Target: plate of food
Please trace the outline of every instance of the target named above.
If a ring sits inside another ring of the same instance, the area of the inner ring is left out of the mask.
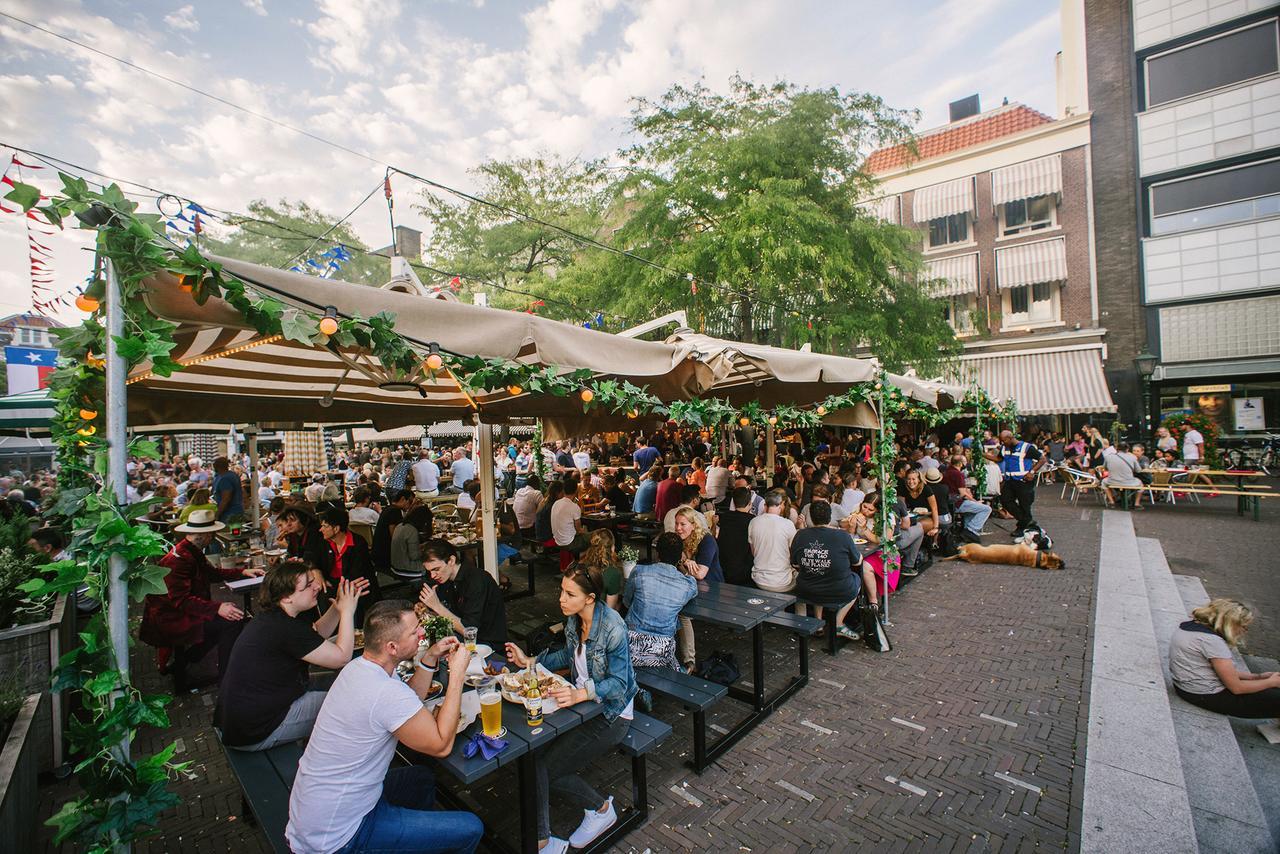
[[[283,557],[287,552],[287,550],[282,548],[275,548],[273,549],[269,549],[264,552],[267,557]]]
[[[442,694],[444,687],[442,683],[438,681],[433,681],[424,700],[430,700],[434,699]]]
[[[855,544],[860,545],[864,545],[868,543],[867,539],[860,537],[855,537],[854,540]]]
[[[509,702],[523,705],[523,699],[526,682],[526,671],[522,669],[517,671],[505,673],[500,677],[499,685],[503,698]],[[544,698],[547,698],[552,690],[571,687],[567,680],[548,671],[538,664],[539,689]]]

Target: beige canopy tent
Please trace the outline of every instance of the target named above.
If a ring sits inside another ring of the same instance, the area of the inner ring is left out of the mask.
[[[445,370],[409,385],[382,367],[374,357],[355,348],[312,345],[255,332],[233,306],[216,297],[199,306],[172,276],[162,275],[146,280],[146,300],[153,313],[178,324],[172,357],[186,368],[166,378],[151,373],[147,364],[136,369],[127,380],[130,425],[196,421],[229,422],[270,421],[281,424],[371,422],[379,429],[480,415],[483,421],[496,422],[515,416],[532,417],[581,413],[581,402],[567,398],[510,393],[505,389],[488,390],[472,397]],[[664,399],[682,399],[705,392],[716,379],[711,363],[695,359],[689,347],[619,337],[526,314],[438,300],[303,275],[219,257],[225,271],[243,280],[253,289],[293,307],[320,313],[332,305],[340,316],[395,313],[397,332],[425,355],[431,343],[448,352],[591,372],[645,386]]]

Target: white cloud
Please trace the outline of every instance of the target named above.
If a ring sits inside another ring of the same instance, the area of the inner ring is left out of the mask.
[[[266,9],[265,9],[263,0],[242,0],[242,4],[251,11],[260,16],[265,16],[268,14]]]
[[[318,67],[349,74],[370,75],[390,60],[402,56],[405,50],[395,34],[395,23],[400,14],[400,3],[396,0],[318,0],[317,5],[321,12],[321,18],[306,25],[307,31],[321,43],[321,53],[311,55],[311,62]]]
[[[200,27],[193,5],[186,5],[165,16],[164,23],[173,29],[188,32],[197,32]]]

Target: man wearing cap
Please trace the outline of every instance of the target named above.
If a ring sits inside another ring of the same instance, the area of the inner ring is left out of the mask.
[[[203,553],[213,541],[216,532],[225,528],[212,510],[196,510],[174,531],[185,535],[158,563],[170,570],[165,579],[167,593],[146,595],[139,638],[157,648],[172,648],[175,653],[170,669],[174,677],[176,691],[183,694],[191,687],[186,668],[200,660],[216,645],[219,651],[219,675],[224,671],[244,616],[243,611],[231,602],[216,602],[211,599],[211,582],[264,575],[263,569],[215,569]]]

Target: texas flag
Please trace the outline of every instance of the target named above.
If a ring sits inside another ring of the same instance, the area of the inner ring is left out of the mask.
[[[4,349],[7,365],[8,393],[15,394],[47,387],[49,382],[49,376],[56,367],[57,350],[51,349],[8,346]]]

